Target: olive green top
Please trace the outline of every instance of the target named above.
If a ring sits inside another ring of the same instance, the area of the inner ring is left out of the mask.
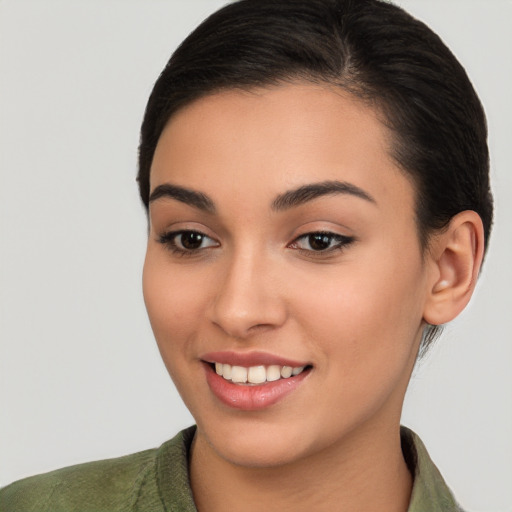
[[[118,458],[93,462],[72,466],[48,473],[27,478],[11,484],[0,490],[0,512],[196,512],[188,475],[188,455],[196,427],[190,427],[156,449],[149,450]],[[461,511],[436,467],[431,460],[421,440],[411,431],[402,426],[402,445],[407,464],[414,474],[414,481],[409,512],[457,512]]]

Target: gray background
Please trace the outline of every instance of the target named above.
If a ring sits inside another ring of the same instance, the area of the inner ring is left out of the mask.
[[[225,2],[214,0],[175,1],[151,0],[0,0],[0,485],[28,475],[87,460],[116,456],[156,446],[192,421],[172,385],[161,362],[145,314],[140,285],[145,242],[145,216],[138,199],[135,182],[138,129],[150,87],[176,45],[206,15]],[[486,107],[489,119],[492,174],[496,199],[496,224],[488,258],[475,296],[467,311],[449,327],[430,355],[418,366],[406,400],[403,423],[417,430],[462,504],[471,511],[512,511],[512,347],[510,330],[512,271],[512,160],[510,146],[512,139],[512,59],[512,2],[507,0],[404,0],[400,3],[435,29],[464,63]]]

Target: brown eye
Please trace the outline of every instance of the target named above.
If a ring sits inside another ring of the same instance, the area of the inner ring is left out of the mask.
[[[192,250],[200,248],[203,242],[204,236],[200,233],[192,231],[187,231],[189,232],[184,232],[180,234],[176,238],[177,240],[177,244],[181,245],[184,249],[188,250]]]
[[[332,242],[333,236],[321,233],[316,233],[308,236],[308,243],[312,250],[317,251],[321,251],[325,250],[329,248]]]
[[[342,250],[354,241],[354,238],[330,232],[313,232],[302,235],[292,242],[289,247],[295,249],[312,253],[329,253],[335,250]]]
[[[183,230],[179,231],[169,232],[159,236],[159,242],[171,250],[172,252],[183,255],[187,254],[198,253],[204,249],[206,249],[219,246],[219,243],[215,240],[201,232],[192,230]]]

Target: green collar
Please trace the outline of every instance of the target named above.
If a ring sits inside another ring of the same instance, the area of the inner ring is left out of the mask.
[[[414,480],[410,503],[408,512],[462,512],[462,510],[455,500],[451,492],[437,468],[431,459],[422,441],[414,432],[407,428],[402,426],[401,431],[402,448],[407,462],[410,469],[413,469]]]

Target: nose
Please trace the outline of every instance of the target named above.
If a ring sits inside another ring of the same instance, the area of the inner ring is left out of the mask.
[[[278,270],[272,262],[254,253],[247,253],[235,256],[224,263],[223,271],[218,274],[217,287],[210,314],[211,321],[223,330],[230,337],[238,339],[245,339],[260,331],[274,329],[280,326],[285,322],[287,314],[286,302],[282,296],[282,290],[279,283]]]

